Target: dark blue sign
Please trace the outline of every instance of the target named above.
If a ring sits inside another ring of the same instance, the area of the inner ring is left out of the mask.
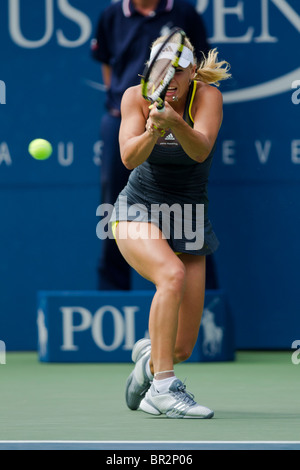
[[[96,236],[97,217],[96,212],[100,195],[101,150],[100,119],[103,111],[105,91],[101,78],[100,65],[90,58],[90,44],[100,13],[111,2],[87,2],[83,0],[31,0],[30,5],[24,0],[6,0],[1,3],[0,28],[1,55],[0,60],[0,219],[0,336],[9,350],[33,350],[36,346],[36,293],[40,290],[93,290],[97,288],[97,266],[102,242]],[[298,268],[300,261],[298,241],[300,202],[300,145],[299,124],[300,102],[300,69],[298,55],[300,24],[299,0],[190,0],[203,15],[211,43],[231,65],[232,80],[222,83],[221,90],[224,97],[224,117],[210,179],[210,217],[220,241],[220,247],[215,256],[220,287],[226,291],[235,322],[237,348],[289,348],[299,333],[298,307],[300,302],[298,283]],[[30,140],[43,137],[51,142],[54,150],[51,158],[43,162],[34,160],[27,151]],[[134,289],[144,289],[146,283],[134,274]]]
[[[132,349],[136,341],[145,337],[149,338],[148,325],[149,313],[153,297],[153,292],[146,291],[116,292],[112,296],[111,292],[76,291],[78,292],[39,292],[37,321],[38,329],[38,350],[40,361],[45,362],[131,362]],[[235,357],[235,346],[233,322],[228,308],[226,296],[223,291],[208,291],[204,311],[202,325],[197,343],[188,362],[203,362],[232,361]]]

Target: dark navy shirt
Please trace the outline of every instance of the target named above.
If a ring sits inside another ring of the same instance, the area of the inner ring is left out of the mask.
[[[161,0],[156,10],[152,15],[144,16],[136,11],[131,0],[123,0],[109,6],[103,12],[99,20],[95,37],[92,41],[92,54],[95,59],[112,67],[112,75],[111,86],[107,93],[106,105],[110,109],[119,110],[123,93],[129,87],[140,83],[140,76],[143,72],[146,62],[149,58],[151,45],[155,39],[162,35],[168,34],[169,30],[176,26],[184,30],[194,47],[197,57],[202,60],[202,52],[207,53],[209,49],[205,28],[202,18],[191,4],[183,0]]]

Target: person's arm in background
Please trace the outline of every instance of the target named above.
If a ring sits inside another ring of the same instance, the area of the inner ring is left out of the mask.
[[[111,73],[112,71],[110,65],[102,63],[101,67],[103,82],[107,89],[110,88],[111,80]]]
[[[110,49],[108,43],[107,21],[106,16],[106,12],[104,11],[98,22],[96,32],[94,37],[91,43],[91,53],[93,58],[97,61],[101,63],[101,69],[103,82],[107,89],[110,88],[111,82],[111,76],[112,70],[109,64],[111,58],[110,54]]]

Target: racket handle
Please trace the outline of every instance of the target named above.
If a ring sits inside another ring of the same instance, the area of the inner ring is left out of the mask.
[[[165,137],[164,136],[166,132],[164,129],[159,129],[157,126],[153,125],[153,126],[156,130],[160,130],[161,137]]]
[[[159,97],[157,101],[157,110],[161,112],[163,112],[165,107],[164,99],[160,97]]]
[[[164,103],[161,104],[160,103],[157,107],[157,109],[159,112],[163,112],[165,108]]]

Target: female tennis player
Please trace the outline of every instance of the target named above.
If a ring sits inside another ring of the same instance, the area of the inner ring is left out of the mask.
[[[216,87],[220,81],[229,78],[229,63],[219,60],[216,49],[212,50],[198,68],[191,42],[186,37],[178,66],[165,94],[163,111],[159,111],[157,102],[150,106],[141,94],[141,86],[130,87],[124,94],[121,107],[122,119],[119,138],[122,162],[129,169],[133,169],[127,185],[119,195],[112,220],[113,231],[120,251],[131,267],[157,287],[149,314],[149,339],[142,339],[135,344],[132,355],[135,366],[126,383],[126,401],[129,409],[140,409],[155,416],[163,414],[171,418],[210,418],[214,415],[213,411],[195,402],[192,394],[188,393],[185,386],[175,375],[174,365],[188,359],[192,352],[198,336],[204,304],[205,286],[205,257],[216,250],[218,242],[208,217],[207,184],[217,137],[222,121],[222,95]],[[164,59],[173,60],[174,46],[170,43],[164,49]],[[166,38],[162,37],[153,44],[150,61],[157,60],[156,49]],[[193,233],[196,238],[198,232],[198,241],[191,243]]]

